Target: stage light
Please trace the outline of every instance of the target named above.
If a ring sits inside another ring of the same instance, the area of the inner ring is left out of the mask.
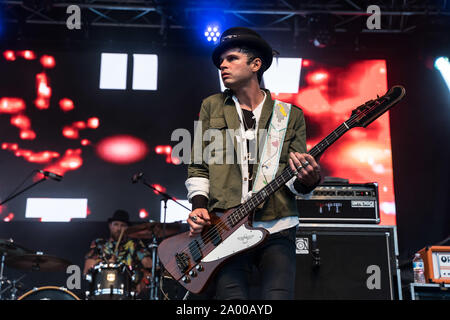
[[[69,222],[73,218],[86,218],[87,214],[87,199],[56,198],[27,198],[25,217],[28,218],[40,218],[42,222]]]
[[[5,59],[8,61],[14,61],[16,60],[16,56],[14,52],[15,51],[9,50],[5,50],[3,54]]]
[[[153,54],[133,54],[133,82],[132,86],[133,90],[157,90],[157,83],[158,61],[158,56]]]
[[[0,115],[1,113],[10,114],[14,114],[22,111],[25,110],[26,106],[24,99],[8,97],[2,97],[4,98],[0,98]]]
[[[74,109],[74,104],[72,100],[67,98],[64,98],[59,101],[60,108],[65,112],[66,112],[70,111]]]
[[[99,119],[95,117],[91,117],[93,118],[89,118],[87,122],[87,126],[92,129],[96,129],[98,128],[100,123],[99,124]]]
[[[440,72],[449,90],[450,90],[450,65],[449,58],[447,57],[440,57],[435,60],[435,64],[434,65],[436,69]]]
[[[302,64],[302,58],[275,58],[270,68],[264,73],[263,77],[266,88],[273,92],[277,94],[282,93],[298,93],[299,88],[300,84],[300,76]]]
[[[206,36],[207,41],[212,43],[216,43],[219,38],[221,33],[220,34],[219,27],[217,26],[208,26],[205,32],[204,33],[205,38]]]
[[[186,223],[186,222],[188,211],[173,201],[168,201],[167,204],[167,208],[165,220],[166,223],[176,222],[180,222]],[[161,200],[160,221],[164,223],[164,202],[165,201]],[[183,205],[188,207],[191,206],[191,205],[188,200],[176,200]]]
[[[43,55],[40,60],[41,64],[46,68],[54,68],[55,66],[55,60],[53,56],[45,55]]]
[[[133,136],[127,135],[119,135],[105,138],[98,143],[96,147],[96,151],[99,157],[105,161],[121,165],[129,164],[141,161],[147,156],[148,151],[148,147],[145,141]]]
[[[126,89],[127,71],[127,63],[128,55],[126,54],[102,53],[101,55],[100,86],[99,84],[100,89]]]
[[[139,213],[139,217],[142,219],[144,219],[148,217],[149,215],[147,210],[145,209],[140,209]]]

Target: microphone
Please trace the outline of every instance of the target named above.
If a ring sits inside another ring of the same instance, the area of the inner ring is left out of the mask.
[[[133,184],[138,182],[143,176],[144,174],[143,172],[139,172],[139,173],[134,174],[132,178],[132,182]]]
[[[59,182],[60,181],[62,180],[63,176],[47,171],[39,170],[37,171],[42,174],[46,177],[48,177]]]

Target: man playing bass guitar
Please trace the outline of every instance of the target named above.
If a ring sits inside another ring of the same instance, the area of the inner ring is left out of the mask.
[[[202,141],[202,151],[209,143],[202,140],[206,131],[211,128],[222,134],[225,141],[228,129],[232,129],[236,132],[235,145],[230,148],[235,152],[233,163],[208,163],[208,161],[192,161],[188,168],[188,177],[186,184],[189,199],[192,204],[192,210],[187,220],[192,238],[199,235],[211,224],[210,212],[227,210],[242,204],[250,193],[258,191],[283,170],[287,166],[298,173],[256,209],[252,217],[252,226],[266,229],[270,233],[265,242],[252,249],[236,255],[227,260],[216,273],[214,279],[216,289],[215,298],[220,299],[249,299],[249,274],[255,266],[261,275],[261,299],[293,299],[296,266],[295,241],[296,228],[299,222],[295,199],[295,194],[309,194],[321,181],[320,167],[315,158],[306,153],[306,130],[303,112],[300,108],[278,101],[274,101],[269,90],[259,88],[263,73],[270,67],[273,59],[273,51],[269,44],[257,33],[250,29],[237,27],[226,30],[221,36],[219,45],[215,49],[212,56],[214,65],[221,71],[222,80],[227,89],[224,93],[215,94],[203,100],[199,120],[202,126],[200,131],[196,131]],[[216,150],[215,156],[221,156],[221,150]],[[254,145],[261,145],[256,153]],[[268,133],[262,138],[260,132]]]

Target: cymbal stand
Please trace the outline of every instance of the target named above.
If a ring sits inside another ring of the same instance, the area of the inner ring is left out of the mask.
[[[27,275],[22,275],[19,279],[15,280],[13,280],[11,286],[12,286],[10,296],[10,300],[16,300],[17,296],[17,293],[19,289],[24,285],[19,282],[19,281],[25,277]]]
[[[148,246],[152,253],[152,274],[150,278],[150,282],[149,299],[152,300],[159,300],[158,292],[159,284],[159,275],[155,274],[157,273],[157,266],[159,263],[158,259],[157,250],[158,246],[156,236],[154,233],[152,243],[148,245]]]
[[[3,283],[5,281],[3,276],[6,253],[2,253],[1,256],[0,274],[0,300],[2,300],[2,294],[6,289],[2,291]]]

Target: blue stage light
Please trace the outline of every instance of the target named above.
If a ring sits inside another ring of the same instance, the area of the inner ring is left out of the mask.
[[[450,91],[450,65],[449,58],[447,57],[440,57],[435,60],[434,66],[441,74],[446,84]]]
[[[206,38],[208,42],[215,43],[218,41],[220,34],[219,28],[216,26],[209,25],[211,26],[207,26],[206,31],[205,29],[204,35]]]

